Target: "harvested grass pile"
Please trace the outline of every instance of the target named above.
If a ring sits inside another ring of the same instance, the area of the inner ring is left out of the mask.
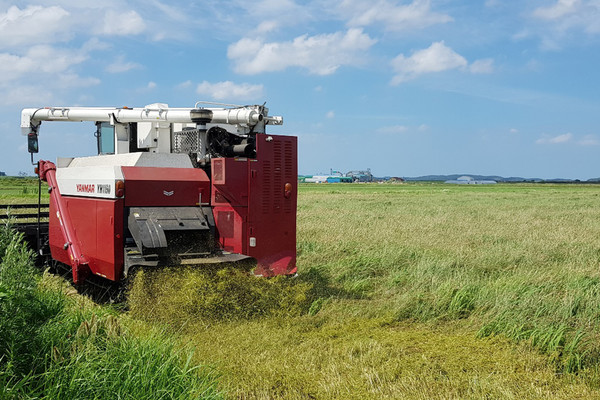
[[[132,316],[143,320],[164,323],[174,327],[201,322],[207,324],[217,321],[247,319],[268,316],[296,316],[308,311],[312,301],[311,294],[312,285],[289,277],[277,277],[269,279],[256,277],[246,272],[231,268],[216,270],[207,270],[177,267],[153,271],[140,271],[135,277],[128,293],[128,302]]]

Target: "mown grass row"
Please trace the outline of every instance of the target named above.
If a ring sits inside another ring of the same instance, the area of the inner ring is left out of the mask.
[[[46,277],[41,282],[39,273],[32,265],[32,252],[27,249],[20,236],[5,225],[0,230],[0,398],[106,399],[111,398],[146,399],[217,399],[223,396],[216,390],[216,377],[214,373],[193,363],[191,350],[176,345],[175,341],[152,329],[131,333],[128,327],[122,325],[122,319],[109,309],[96,307],[78,297],[67,296],[59,278]]]
[[[255,399],[366,399],[399,398],[415,399],[482,398],[545,399],[595,398],[600,394],[585,384],[587,378],[560,379],[546,356],[533,352],[526,346],[516,346],[503,337],[477,339],[472,329],[454,321],[447,320],[432,327],[422,323],[399,323],[396,318],[365,314],[364,307],[378,304],[375,299],[357,299],[325,283],[324,278],[308,273],[295,278],[262,279],[233,269],[213,270],[172,268],[137,274],[129,293],[130,317],[166,327],[185,343],[195,348],[197,359],[211,362],[222,373],[221,386],[232,398]]]

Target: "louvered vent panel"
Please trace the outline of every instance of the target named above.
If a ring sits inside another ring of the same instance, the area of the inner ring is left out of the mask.
[[[294,161],[293,152],[293,146],[291,141],[287,140],[284,143],[284,171],[285,181],[293,184],[298,178],[294,175],[294,166],[293,159]],[[287,200],[284,204],[284,213],[292,213],[292,202]]]
[[[274,194],[273,199],[273,213],[280,213],[282,210],[282,196],[281,196],[283,189],[283,173],[282,144],[279,140],[274,143],[274,160],[273,183],[273,188],[272,193]]]
[[[269,214],[271,210],[272,192],[272,187],[273,183],[272,178],[272,167],[270,161],[265,161],[263,164],[263,171],[262,175],[263,179],[262,192],[261,206],[263,214]]]

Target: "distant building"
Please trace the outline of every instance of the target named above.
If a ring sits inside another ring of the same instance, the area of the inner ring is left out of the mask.
[[[299,175],[297,180],[301,183],[352,183],[353,181],[352,177],[347,177],[336,171],[333,171],[334,174],[324,175]]]
[[[372,182],[373,180],[373,176],[370,170],[370,168],[369,168],[365,171],[350,171],[346,173],[346,177],[351,177],[354,183],[355,182]]]
[[[449,180],[445,181],[445,183],[454,184],[472,184],[470,185],[477,184],[494,184],[498,183],[494,180],[476,180],[473,178],[469,176],[462,176],[454,180]]]
[[[326,181],[328,183],[352,183],[353,181],[351,177],[339,176],[329,176]]]
[[[345,174],[331,169],[329,174],[315,175],[298,175],[298,181],[301,183],[342,183],[365,182],[373,182],[374,178],[369,168],[365,171],[351,171]],[[402,181],[402,178],[394,178],[398,181]]]

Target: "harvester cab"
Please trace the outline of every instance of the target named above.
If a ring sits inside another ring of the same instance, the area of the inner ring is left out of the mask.
[[[55,107],[23,109],[21,121],[22,133],[27,136],[29,153],[37,153],[41,123],[45,121],[92,121],[99,155],[73,158],[58,158],[57,162],[39,161],[36,170],[41,180],[47,182],[50,195],[48,223],[37,242],[45,245],[40,253],[71,267],[74,283],[83,282],[90,273],[118,282],[126,277],[133,267],[172,264],[202,265],[253,259],[256,264],[254,274],[268,276],[296,273],[297,143],[297,137],[266,134],[266,125],[283,125],[282,117],[270,116],[265,105],[205,107],[200,101],[192,108],[170,108],[167,104],[155,103],[142,108]]]

